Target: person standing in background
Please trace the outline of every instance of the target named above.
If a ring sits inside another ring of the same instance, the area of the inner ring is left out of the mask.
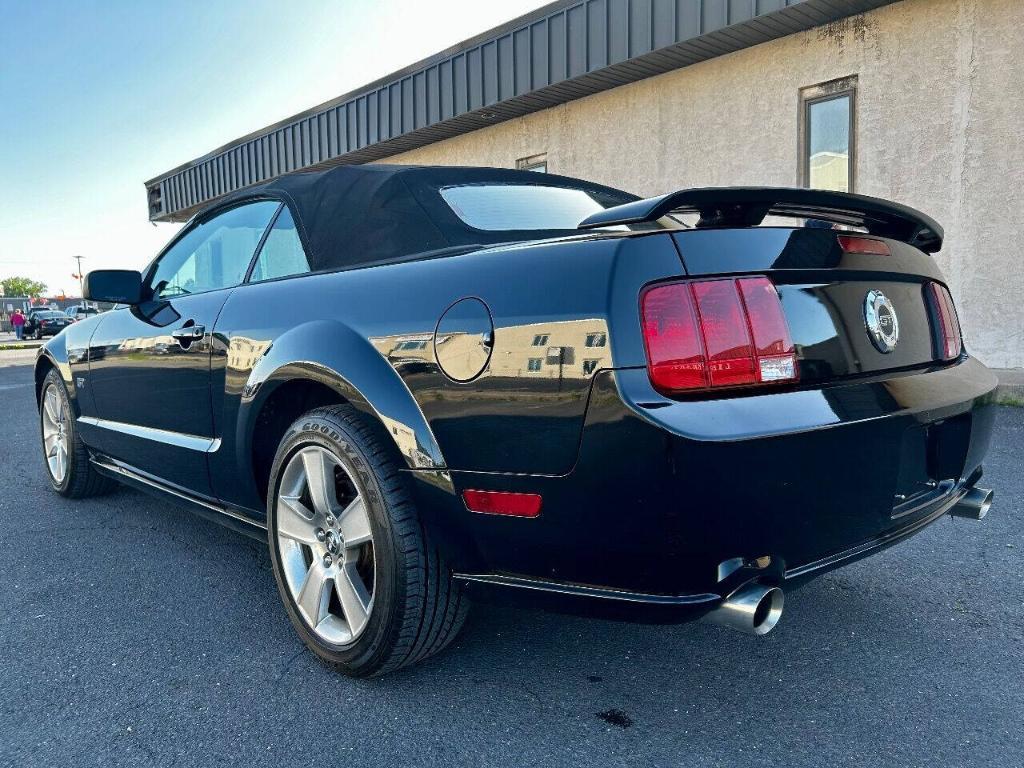
[[[11,323],[14,329],[17,340],[22,340],[23,336],[23,330],[26,320],[20,309],[15,309],[11,317]]]

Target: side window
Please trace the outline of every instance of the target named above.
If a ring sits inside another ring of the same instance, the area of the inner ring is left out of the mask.
[[[255,250],[274,213],[281,204],[275,201],[261,201],[232,208],[195,226],[161,258],[151,276],[149,282],[154,298],[165,298],[220,289],[240,284],[243,280]]]
[[[292,215],[286,206],[281,212],[262,246],[249,282],[254,282],[309,272],[310,266],[301,244]]]

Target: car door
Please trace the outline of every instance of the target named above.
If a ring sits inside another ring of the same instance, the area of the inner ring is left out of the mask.
[[[81,419],[87,443],[107,456],[155,478],[204,496],[211,496],[207,456],[218,449],[220,441],[215,437],[210,387],[211,351],[214,343],[213,328],[218,315],[231,290],[243,281],[253,256],[280,204],[275,201],[262,200],[218,211],[193,223],[164,251],[143,276],[143,303],[109,312],[99,324],[89,344],[89,374],[83,385],[91,391],[92,414]]]
[[[259,250],[246,286],[234,292],[222,310],[216,329],[218,341],[225,349],[225,355],[212,363],[212,386],[215,422],[223,436],[223,449],[209,455],[211,480],[216,496],[221,502],[234,508],[254,512],[261,518],[265,509],[252,484],[247,468],[240,466],[237,458],[241,447],[235,442],[239,432],[233,427],[237,422],[242,395],[253,368],[279,336],[295,325],[295,312],[281,311],[295,294],[295,283],[276,282],[259,286],[266,281],[279,281],[283,278],[310,273],[310,265],[291,212],[285,206],[279,213]],[[276,446],[263,446],[275,450]]]

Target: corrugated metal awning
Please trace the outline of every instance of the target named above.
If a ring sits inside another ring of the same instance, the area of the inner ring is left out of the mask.
[[[151,221],[184,221],[206,204],[226,194],[291,171],[375,160],[572,100],[889,4],[890,0],[559,0],[348,94],[253,133],[146,182]]]

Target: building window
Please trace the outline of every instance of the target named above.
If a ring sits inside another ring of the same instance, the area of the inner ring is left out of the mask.
[[[805,187],[837,191],[850,192],[854,190],[856,106],[856,76],[816,85],[801,90],[800,146],[801,150],[800,183]]]
[[[596,369],[600,361],[599,359],[588,359],[583,361],[583,371],[584,375],[589,375],[593,373]]]
[[[585,347],[602,347],[606,346],[606,333],[591,333],[586,335]]]
[[[516,162],[516,169],[523,170],[545,173],[547,172],[547,155],[544,153],[518,159]]]
[[[527,370],[533,372],[537,372],[541,370],[543,358],[530,358],[528,361]]]
[[[425,349],[427,345],[427,340],[409,340],[400,342],[396,345],[395,350],[414,350]]]
[[[534,336],[532,346],[545,346],[548,342],[549,338],[549,334],[539,334]]]

